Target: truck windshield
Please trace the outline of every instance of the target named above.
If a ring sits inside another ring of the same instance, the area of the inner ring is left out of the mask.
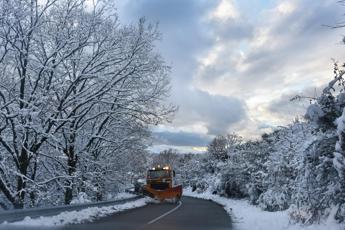
[[[169,171],[167,170],[155,170],[153,171],[154,170],[148,172],[148,177],[151,178],[167,177],[169,177]]]

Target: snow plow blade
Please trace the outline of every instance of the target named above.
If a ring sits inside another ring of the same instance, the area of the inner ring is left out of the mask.
[[[151,188],[147,185],[146,184],[143,188],[143,192],[145,196],[146,195],[152,198],[162,201],[166,199],[171,199],[175,198],[179,200],[181,198],[182,194],[182,185],[180,185],[170,188],[168,188],[164,190],[156,190],[152,188]]]

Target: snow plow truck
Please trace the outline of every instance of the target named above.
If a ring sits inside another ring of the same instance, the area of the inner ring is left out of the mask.
[[[166,166],[162,167],[158,165],[147,171],[146,181],[146,185],[143,186],[143,193],[148,196],[157,200],[162,201],[169,199],[174,200],[175,202],[179,201],[182,195],[182,185],[174,185],[175,172],[170,166]]]

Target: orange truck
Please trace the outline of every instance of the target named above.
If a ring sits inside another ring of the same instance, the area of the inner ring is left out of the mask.
[[[147,171],[146,184],[143,188],[143,194],[162,201],[169,199],[175,200],[175,202],[179,201],[182,195],[182,185],[174,186],[175,171],[171,169],[170,165],[162,167],[158,165]]]

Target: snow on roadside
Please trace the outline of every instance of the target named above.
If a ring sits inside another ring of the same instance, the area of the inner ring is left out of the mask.
[[[120,192],[122,193],[117,193],[113,198],[112,196],[112,200],[119,200],[131,198],[136,197],[137,195],[132,193],[124,192]]]
[[[227,213],[231,216],[236,230],[266,230],[268,229],[281,230],[345,230],[345,224],[338,224],[331,220],[327,220],[325,223],[319,224],[315,224],[307,226],[303,226],[296,224],[290,223],[288,213],[287,211],[270,212],[261,210],[259,207],[255,206],[249,204],[247,200],[243,200],[230,199],[216,195],[211,194],[210,192],[200,193],[196,193],[191,191],[191,187],[183,190],[183,195],[198,198],[204,199],[211,200],[223,206]]]
[[[30,227],[38,226],[42,227],[43,226],[58,226],[70,224],[75,224],[87,222],[90,222],[94,220],[108,215],[126,210],[140,207],[144,206],[152,201],[150,198],[140,198],[140,199],[122,204],[100,207],[94,207],[86,208],[82,210],[78,211],[71,211],[61,212],[60,214],[53,216],[42,217],[36,218],[25,217],[24,220],[16,222],[11,223],[5,222],[0,225],[2,227],[7,225],[14,226],[32,226]]]
[[[80,192],[77,197],[74,198],[71,202],[71,204],[81,204],[90,203],[93,202],[89,199],[88,198],[87,194],[83,192]]]
[[[112,194],[108,194],[107,196],[107,200],[110,200],[115,201],[130,198],[132,198],[138,195],[135,194],[126,192],[120,192],[122,193],[117,193],[113,196]],[[92,203],[93,201],[89,199],[86,193],[82,192],[80,192],[77,197],[74,198],[71,202],[71,204],[81,204]]]

